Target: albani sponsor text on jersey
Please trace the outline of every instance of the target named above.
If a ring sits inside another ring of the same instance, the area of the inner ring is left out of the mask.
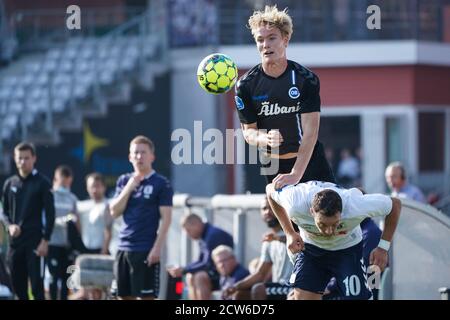
[[[299,111],[301,107],[300,106],[300,102],[297,102],[297,105],[288,107],[286,106],[279,106],[278,103],[272,104],[271,105],[269,101],[262,102],[262,104],[261,109],[257,116],[262,115],[268,116],[282,114],[295,113]]]

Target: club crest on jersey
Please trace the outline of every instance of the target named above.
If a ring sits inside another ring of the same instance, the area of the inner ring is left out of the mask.
[[[290,98],[295,99],[296,99],[300,96],[300,92],[298,88],[294,86],[295,87],[291,87],[288,92]]]
[[[144,197],[148,199],[152,193],[153,191],[153,186],[149,185],[148,185],[146,186],[145,186],[143,191]]]
[[[242,100],[239,96],[235,96],[235,101],[237,110],[243,110],[245,106],[244,105],[244,104]]]

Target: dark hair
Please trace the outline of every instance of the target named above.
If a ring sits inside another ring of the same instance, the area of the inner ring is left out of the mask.
[[[36,151],[35,147],[32,143],[28,142],[22,142],[15,146],[14,150],[15,152],[22,151],[30,151],[33,157],[34,156],[36,155]]]
[[[316,194],[313,199],[312,208],[314,212],[319,213],[326,216],[326,217],[330,217],[334,216],[337,212],[342,212],[342,200],[338,193],[330,189],[324,189]]]
[[[142,135],[139,135],[137,136],[131,140],[130,145],[130,146],[133,144],[144,144],[148,145],[151,152],[154,153],[155,151],[155,147],[153,142],[147,137]]]
[[[97,172],[92,172],[85,177],[85,180],[87,183],[88,179],[92,178],[94,181],[95,182],[99,182],[103,184],[103,186],[106,186],[106,182],[104,176],[101,174]]]
[[[58,173],[62,176],[66,178],[71,177],[73,177],[73,172],[71,168],[69,166],[65,165],[59,165],[55,170],[55,174]]]

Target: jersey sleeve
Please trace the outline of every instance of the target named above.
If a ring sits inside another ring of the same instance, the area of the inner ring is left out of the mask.
[[[253,106],[251,102],[251,98],[245,85],[245,82],[239,80],[235,87],[235,104],[236,108],[239,118],[240,122],[244,124],[248,124],[257,122],[257,116],[256,111]]]
[[[119,177],[116,183],[115,193],[114,194],[113,198],[115,198],[119,196],[125,186],[127,182],[126,175],[123,175]]]
[[[262,243],[260,257],[260,261],[267,262],[272,262],[270,257],[269,248],[269,242],[267,241],[265,241]]]
[[[365,217],[369,217],[386,216],[391,212],[392,208],[392,199],[388,196],[380,194],[366,194],[368,195],[363,195],[349,198],[349,202],[347,205],[349,210],[356,215]]]
[[[291,185],[283,187],[281,190],[276,190],[270,195],[272,199],[285,209],[288,213],[293,210],[298,214],[303,215],[308,215],[310,206],[308,202],[309,197],[308,194],[308,185],[302,183],[295,186]]]
[[[319,78],[310,72],[309,72],[304,83],[303,88],[304,99],[301,105],[300,113],[320,112],[321,101],[320,96],[320,83]]]
[[[173,190],[169,181],[170,180],[164,179],[164,181],[162,183],[162,188],[159,195],[159,206],[172,206],[173,196]]]

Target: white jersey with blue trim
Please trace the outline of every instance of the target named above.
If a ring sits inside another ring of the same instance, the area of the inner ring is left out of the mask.
[[[295,186],[289,186],[285,187],[281,190],[272,192],[271,198],[284,208],[292,221],[298,225],[300,229],[300,234],[304,242],[314,245],[323,249],[333,251],[345,249],[358,244],[362,239],[362,232],[359,224],[365,219],[369,217],[384,216],[388,215],[392,209],[392,201],[390,197],[382,194],[371,194],[363,195],[358,188],[344,189],[332,183],[326,182],[311,181],[306,183],[301,183]],[[315,224],[314,219],[310,212],[313,199],[316,194],[325,189],[330,189],[336,191],[340,196],[342,200],[342,205],[341,222],[337,228],[335,235],[331,236],[322,235],[320,231]]]

